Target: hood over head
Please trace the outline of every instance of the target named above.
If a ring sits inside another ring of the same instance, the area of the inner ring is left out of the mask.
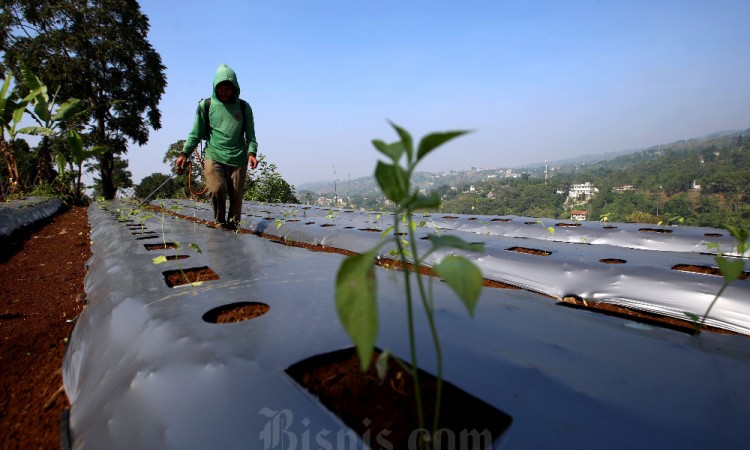
[[[216,88],[218,84],[224,81],[228,81],[232,83],[235,87],[235,92],[233,97],[230,102],[231,103],[236,102],[240,95],[240,87],[237,78],[236,73],[230,67],[225,64],[221,64],[217,69],[213,81],[213,85],[212,98],[218,101],[218,97],[216,95]]]

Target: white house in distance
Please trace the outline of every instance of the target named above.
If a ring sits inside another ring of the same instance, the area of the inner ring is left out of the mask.
[[[588,215],[588,211],[582,210],[572,210],[571,213],[571,219],[575,221],[583,221],[587,220]]]
[[[568,196],[573,199],[577,199],[583,196],[590,197],[598,192],[598,188],[594,187],[593,183],[589,182],[584,182],[586,183],[573,184],[569,192],[568,191]]]

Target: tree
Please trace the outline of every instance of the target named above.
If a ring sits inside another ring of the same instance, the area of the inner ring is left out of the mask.
[[[91,110],[86,119],[91,126],[95,144],[108,149],[98,158],[102,193],[105,198],[114,198],[117,184],[116,175],[118,155],[127,152],[127,146],[120,143],[128,139],[142,146],[148,141],[149,127],[157,129],[161,128],[161,116],[158,105],[166,85],[165,69],[158,54],[146,39],[150,24],[136,0],[16,0],[7,2],[0,16],[0,51],[5,52],[4,67],[16,68],[18,59],[22,56],[31,69],[51,86],[60,86],[59,97],[64,100],[75,97],[83,99]]]
[[[15,91],[10,89],[12,81],[12,74],[8,73],[5,77],[0,93],[0,150],[6,163],[8,178],[8,184],[9,192],[13,193],[18,190],[21,177],[18,169],[18,165],[14,142],[18,133],[16,129],[22,119],[29,99],[19,100]]]
[[[178,180],[174,179],[175,178],[170,179],[169,175],[158,173],[154,173],[143,178],[140,184],[135,187],[134,193],[137,198],[144,199],[153,193],[162,183],[166,183],[150,199],[165,199],[176,198],[182,195],[182,190]]]
[[[244,199],[254,201],[276,203],[299,203],[295,196],[295,192],[294,187],[285,181],[277,171],[276,165],[265,160],[265,155],[260,154],[258,157],[258,164],[257,168],[249,173],[246,181]]]
[[[118,156],[114,156],[114,167],[112,179],[113,180],[115,193],[118,189],[126,189],[132,187],[133,185],[131,172],[127,170],[128,166],[128,161],[123,159]],[[94,178],[94,197],[96,198],[104,196],[104,189],[101,178]],[[87,165],[87,172],[90,173],[97,171],[101,172],[99,162],[98,162]]]

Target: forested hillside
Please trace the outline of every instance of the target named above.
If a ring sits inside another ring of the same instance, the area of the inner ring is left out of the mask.
[[[541,217],[568,218],[570,209],[581,209],[589,212],[589,220],[602,220],[713,226],[732,225],[750,226],[750,147],[745,140],[750,134],[750,129],[743,132],[715,135],[699,140],[682,141],[638,151],[609,161],[554,167],[546,183],[542,176],[517,179],[493,179],[474,184],[474,192],[470,191],[469,186],[459,186],[455,190],[439,188],[444,200],[443,210],[455,213],[496,214],[511,214]],[[567,192],[572,183],[593,182],[599,193],[574,203],[568,199]]]

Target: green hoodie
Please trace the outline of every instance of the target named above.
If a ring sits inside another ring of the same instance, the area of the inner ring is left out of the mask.
[[[213,90],[210,103],[209,118],[211,126],[210,134],[206,148],[205,158],[233,166],[247,166],[248,153],[256,154],[258,146],[255,135],[253,115],[249,103],[246,107],[245,116],[246,128],[246,136],[242,136],[242,114],[240,100],[240,87],[235,72],[225,64],[220,64],[213,79]],[[206,135],[206,129],[203,118],[204,100],[200,100],[192,129],[185,143],[182,153],[189,157],[200,141]],[[226,103],[220,101],[216,94],[216,86],[223,81],[230,81],[235,87],[235,95]]]

